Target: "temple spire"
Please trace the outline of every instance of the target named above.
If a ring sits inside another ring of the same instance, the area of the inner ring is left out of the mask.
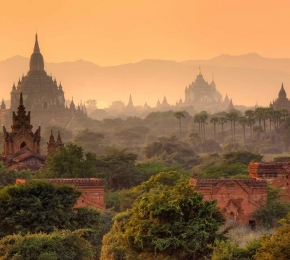
[[[201,75],[201,69],[199,65],[198,75]]]
[[[50,143],[54,143],[55,141],[53,134],[53,133],[52,129],[51,132],[49,140]]]
[[[34,53],[40,53],[40,50],[38,42],[38,37],[36,32],[35,40],[34,51]]]
[[[23,106],[23,100],[22,91],[20,94],[19,106]]]

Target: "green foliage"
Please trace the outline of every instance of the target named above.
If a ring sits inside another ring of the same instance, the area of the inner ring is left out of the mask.
[[[223,147],[223,151],[227,153],[237,151],[242,150],[242,145],[240,143],[236,142],[230,142],[226,143]]]
[[[3,163],[4,162],[0,162],[0,187],[6,186],[11,184],[15,184],[16,179],[19,178],[25,179],[29,179],[33,176],[33,172],[32,172],[29,170],[18,171],[14,169],[7,168]]]
[[[246,151],[236,151],[234,152],[230,152],[223,154],[224,164],[229,164],[240,163],[246,165],[247,165],[251,162],[258,162],[262,161],[263,157],[263,156],[259,154]]]
[[[186,259],[195,257],[197,258],[208,253],[208,249],[207,244],[212,243],[215,237],[215,233],[222,222],[223,224],[223,217],[216,207],[216,202],[212,201],[203,201],[202,196],[193,190],[188,184],[188,179],[176,172],[170,172],[166,173],[161,173],[151,177],[150,180],[133,189],[137,197],[133,205],[133,208],[125,213],[120,213],[115,216],[114,223],[110,232],[104,236],[101,259],[118,259],[123,256],[129,259],[152,259],[154,255],[159,259]]]
[[[274,161],[277,162],[286,162],[290,161],[290,156],[276,156],[278,157],[274,157]]]
[[[290,259],[290,233],[289,214],[287,217],[288,220],[284,220],[284,222],[281,227],[278,228],[275,233],[271,235],[265,236],[261,239],[261,245],[254,257],[255,260],[263,260]]]
[[[158,139],[158,141],[151,143],[144,147],[144,154],[147,159],[154,159],[161,162],[167,166],[171,166],[176,164],[180,164],[183,168],[189,169],[195,165],[199,163],[199,158],[193,150],[188,143],[180,141],[174,136],[169,138],[163,137]]]
[[[68,229],[73,230],[81,228],[91,228],[93,233],[99,229],[99,213],[98,211],[86,208],[72,209],[81,193],[70,186],[57,186],[50,183],[39,181],[29,181],[25,184],[21,184],[12,186],[7,186],[0,190],[0,236],[2,237],[19,232],[22,234],[43,232],[48,233],[52,232],[55,228],[60,229]]]
[[[45,172],[45,177],[70,178],[75,178],[96,177],[96,158],[95,154],[89,152],[84,154],[83,148],[72,143],[70,143],[61,148],[59,152],[53,155],[49,155],[47,162],[47,166]]]
[[[234,164],[226,165],[220,165],[207,167],[203,172],[200,177],[205,178],[249,178],[249,175],[247,170],[247,166],[243,165],[245,164],[237,163],[232,163]]]
[[[142,182],[142,177],[139,172],[136,168],[135,163],[137,158],[136,154],[129,152],[125,149],[118,149],[113,147],[108,149],[105,155],[97,158],[96,163],[97,177],[104,179],[107,187],[110,190],[119,190],[123,189],[130,188],[137,185]]]
[[[236,244],[235,243],[231,243],[230,240],[216,240],[213,249],[212,260],[251,260],[255,254],[257,250],[261,245],[261,240],[259,239],[257,240],[255,239],[247,243],[245,247],[240,247]]]
[[[280,219],[285,217],[290,211],[290,203],[288,202],[282,202],[280,199],[281,195],[280,194],[280,190],[268,185],[268,196],[266,204],[257,209],[253,214],[254,218],[258,220],[263,226],[267,228],[271,228],[276,225],[277,221]]]
[[[97,236],[94,241],[94,244],[96,248],[97,253],[96,255],[96,259],[99,259],[100,257],[102,245],[102,242],[103,236],[109,232],[111,228],[113,223],[113,219],[116,214],[115,212],[109,209],[101,211],[100,218],[100,229]]]
[[[0,258],[4,260],[57,260],[94,260],[94,250],[91,244],[83,237],[85,230],[81,230],[71,231],[67,230],[55,231],[50,234],[39,233],[37,234],[28,234],[24,236],[20,234],[7,236],[0,240]]]
[[[104,134],[91,131],[90,129],[86,128],[86,129],[79,132],[78,133],[74,138],[74,142],[78,145],[82,147],[83,147],[84,150],[94,152],[98,152],[98,150],[100,147],[100,145],[104,138]]]

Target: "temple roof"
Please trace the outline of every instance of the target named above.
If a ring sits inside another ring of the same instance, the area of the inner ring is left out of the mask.
[[[34,71],[40,71],[44,72],[44,62],[42,54],[40,53],[40,49],[39,47],[37,34],[36,33],[35,40],[34,49],[30,59],[30,72]]]

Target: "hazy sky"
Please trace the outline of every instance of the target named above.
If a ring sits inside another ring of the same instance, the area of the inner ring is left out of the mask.
[[[230,54],[235,55],[255,52],[267,57],[290,57],[290,39],[289,34],[290,14],[290,0],[140,0],[16,0],[12,1],[0,0],[0,61],[15,55],[30,56],[33,48],[34,36],[37,29],[42,54],[47,62],[74,61],[80,59],[88,60],[103,66],[139,61],[145,59],[161,59],[182,61],[190,59],[209,58],[223,54]]]

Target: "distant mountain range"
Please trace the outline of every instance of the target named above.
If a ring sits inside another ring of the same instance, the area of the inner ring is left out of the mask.
[[[262,57],[255,53],[237,56],[223,55],[207,60],[190,60],[182,62],[178,62],[167,60],[145,60],[134,63],[103,67],[87,61],[80,60],[73,62],[45,63],[45,70],[63,84],[66,99],[71,99],[72,95],[77,104],[80,100],[96,99],[100,107],[110,105],[112,101],[121,100],[127,103],[131,93],[134,105],[143,105],[146,101],[150,106],[155,106],[158,98],[162,101],[165,95],[169,103],[174,104],[180,98],[184,99],[184,88],[195,80],[199,65],[206,81],[211,82],[213,72],[217,88],[223,96],[227,95],[233,99],[233,103],[253,106],[257,101],[259,105],[268,105],[270,101],[276,98],[283,81],[286,91],[290,96],[290,59],[274,59]],[[29,59],[21,56],[15,56],[6,60],[0,61],[0,98],[9,99],[13,82],[17,83],[18,79],[29,70]]]

